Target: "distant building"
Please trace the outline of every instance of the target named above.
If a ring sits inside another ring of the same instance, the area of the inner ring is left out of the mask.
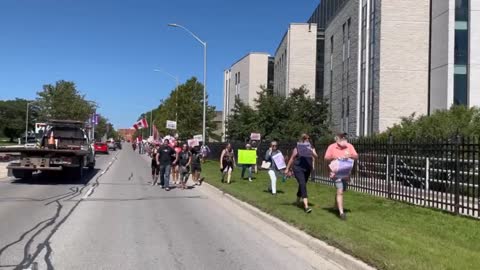
[[[423,115],[455,105],[480,106],[480,76],[473,76],[480,73],[480,29],[480,1],[464,0],[406,0],[398,1],[376,0],[322,0],[308,21],[318,25],[317,40],[316,94],[322,92],[325,99],[329,102],[332,128],[340,129],[359,136],[369,135],[384,131],[401,120],[401,118],[412,114]],[[323,87],[317,84],[323,80]]]
[[[267,53],[255,52],[251,52],[236,62],[228,69],[224,70],[224,108],[222,121],[223,125],[222,134],[226,133],[225,123],[235,104],[235,99],[238,98],[246,104],[254,108],[256,103],[254,101],[257,97],[257,92],[261,91],[261,86],[273,89],[273,79],[274,73],[273,69],[274,61],[272,57]]]
[[[210,136],[209,141],[210,142],[220,142],[223,135],[223,111],[216,111],[215,117],[213,120],[216,126],[214,131],[213,132],[214,136]]]
[[[118,134],[124,139],[128,141],[132,141],[133,140],[134,132],[135,134],[135,129],[118,129]]]
[[[274,93],[284,96],[288,96],[294,88],[299,88],[304,85],[309,91],[310,97],[315,97],[316,66],[317,40],[317,25],[313,23],[291,23],[275,53],[274,76]]]

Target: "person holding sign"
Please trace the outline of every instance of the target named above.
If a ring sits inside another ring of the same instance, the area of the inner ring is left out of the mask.
[[[310,142],[310,138],[307,134],[303,134],[301,138],[300,142],[297,143],[297,147],[293,151],[287,166],[286,171],[287,176],[294,175],[298,183],[297,199],[297,203],[300,207],[301,203],[301,200],[303,200],[303,205],[305,213],[311,213],[312,211],[308,204],[308,200],[307,189],[306,185],[311,174],[313,167],[313,158],[318,158],[317,154]],[[291,170],[293,166],[293,174]]]
[[[234,152],[232,147],[230,143],[226,144],[226,148],[222,151],[220,159],[220,169],[222,173],[222,182],[223,184],[225,182],[224,177],[225,179],[225,175],[227,175],[227,183],[230,184],[232,171],[235,166],[235,161]]]
[[[268,170],[268,174],[270,178],[271,182],[271,186],[268,190],[270,191],[272,195],[276,195],[277,190],[276,189],[277,176],[280,174],[280,171],[286,168],[285,159],[282,153],[278,148],[278,144],[276,141],[272,141],[270,147],[267,151],[265,155],[265,161],[270,162],[271,164],[269,169]]]
[[[248,174],[248,181],[251,182],[252,182],[252,164],[242,164],[242,168],[241,177],[243,179],[245,179],[245,173],[247,170]],[[250,144],[246,144],[246,150],[252,150],[252,146]]]
[[[335,204],[338,209],[340,218],[345,220],[346,218],[343,207],[344,204],[343,195],[347,188],[350,177],[350,172],[353,166],[354,160],[358,160],[358,155],[352,144],[348,143],[347,138],[347,133],[341,132],[335,136],[335,143],[331,144],[327,149],[324,157],[327,162],[330,162],[330,177],[335,184],[336,189]]]

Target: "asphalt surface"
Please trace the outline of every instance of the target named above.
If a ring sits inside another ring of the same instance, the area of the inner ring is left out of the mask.
[[[97,158],[97,168],[78,183],[72,183],[66,179],[44,175],[35,176],[33,180],[26,182],[9,178],[0,180],[0,269],[210,269],[341,269],[338,265],[320,256],[298,242],[284,235],[269,225],[231,203],[224,200],[204,186],[185,190],[174,189],[168,192],[157,186],[152,187],[149,165],[145,158],[127,148]]]

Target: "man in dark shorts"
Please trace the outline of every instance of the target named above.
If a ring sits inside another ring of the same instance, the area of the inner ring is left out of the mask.
[[[169,145],[169,141],[167,138],[160,147],[158,151],[157,159],[157,163],[160,167],[160,184],[166,191],[170,191],[169,181],[170,183],[170,178],[171,166],[177,163],[178,159],[178,156],[174,150]]]
[[[201,164],[202,158],[202,154],[199,147],[197,146],[192,149],[192,162],[191,160],[192,166],[191,164],[192,170],[192,179],[195,185],[201,185],[204,179],[204,177],[200,178],[201,170],[202,172]]]

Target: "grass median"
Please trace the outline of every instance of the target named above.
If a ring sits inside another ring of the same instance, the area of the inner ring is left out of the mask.
[[[335,188],[320,184],[308,183],[309,201],[313,210],[312,214],[305,214],[303,210],[295,206],[297,183],[293,177],[282,183],[280,179],[277,184],[278,195],[274,196],[267,192],[270,181],[265,171],[260,171],[252,183],[240,179],[241,167],[235,168],[230,185],[222,183],[218,162],[208,161],[203,166],[203,175],[208,183],[283,220],[328,243],[380,269],[480,269],[480,221],[468,218],[455,216],[435,210],[423,208],[351,191],[345,193],[345,206],[348,217],[347,221],[341,221],[333,207]]]

